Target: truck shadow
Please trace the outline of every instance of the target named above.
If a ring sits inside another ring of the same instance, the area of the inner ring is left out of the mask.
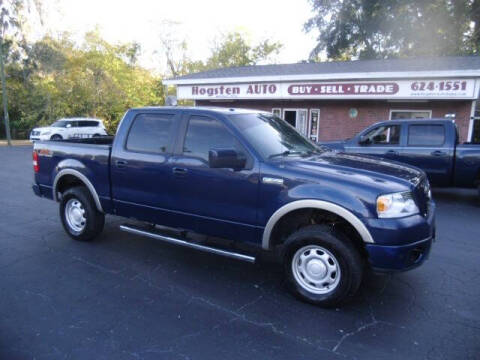
[[[442,203],[449,204],[461,203],[477,207],[480,207],[480,193],[475,189],[469,189],[447,188],[433,188],[433,197],[437,204],[440,202]]]
[[[279,263],[267,258],[260,257],[254,265],[248,263],[169,244],[154,239],[122,233],[115,224],[109,223],[100,239],[95,246],[105,247],[107,252],[115,252],[121,256],[136,273],[127,276],[133,279],[139,279],[147,285],[156,289],[169,289],[184,296],[187,303],[194,299],[202,299],[207,303],[229,305],[233,311],[260,297],[257,311],[270,313],[272,306],[276,309],[276,313],[299,311],[306,311],[305,316],[314,309],[321,310],[321,314],[330,313],[361,314],[368,319],[374,316],[371,312],[373,304],[389,307],[388,321],[397,321],[397,316],[402,317],[406,307],[412,304],[411,298],[415,293],[411,290],[417,286],[409,283],[417,281],[410,273],[394,275],[380,275],[365,271],[363,282],[357,294],[347,303],[336,309],[325,309],[302,302],[289,294],[283,279],[283,266]]]

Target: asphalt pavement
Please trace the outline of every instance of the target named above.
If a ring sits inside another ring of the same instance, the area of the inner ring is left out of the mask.
[[[433,191],[437,204],[437,238],[428,261],[421,268],[391,276],[367,274],[358,295],[352,302],[338,309],[322,309],[296,300],[285,290],[280,266],[270,263],[250,264],[161,243],[155,240],[123,233],[117,227],[123,222],[120,218],[107,217],[105,229],[100,238],[92,243],[75,242],[66,235],[61,226],[56,203],[34,196],[31,189],[32,177],[31,146],[0,147],[0,359],[116,359],[389,359],[480,359],[480,204],[475,191],[445,189]]]

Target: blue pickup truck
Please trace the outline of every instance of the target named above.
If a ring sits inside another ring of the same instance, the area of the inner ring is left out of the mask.
[[[266,251],[283,261],[287,287],[300,299],[323,306],[334,306],[350,298],[359,289],[365,268],[389,272],[410,269],[424,263],[435,235],[435,207],[425,173],[413,167],[371,158],[327,151],[306,139],[287,123],[269,113],[234,109],[173,107],[132,108],[125,114],[114,137],[35,142],[33,153],[34,177],[33,191],[35,195],[59,201],[61,222],[68,235],[74,239],[84,241],[92,240],[103,230],[105,213],[137,220],[120,226],[122,230],[179,245],[252,262]]]
[[[480,144],[459,144],[457,126],[452,120],[444,119],[410,119],[406,120],[393,120],[377,123],[367,128],[354,137],[346,140],[323,143],[327,147],[342,152],[371,155],[412,165],[422,169],[426,172],[432,186],[447,187],[478,188],[480,193]]]

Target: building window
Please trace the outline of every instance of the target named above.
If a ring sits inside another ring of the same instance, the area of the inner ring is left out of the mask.
[[[281,108],[273,108],[272,110],[272,114],[276,116],[281,118]]]
[[[432,110],[390,110],[390,120],[403,119],[422,119],[431,118],[432,114]]]
[[[310,140],[314,141],[318,141],[319,131],[319,124],[320,110],[318,109],[311,109],[310,112],[309,132],[309,136]]]

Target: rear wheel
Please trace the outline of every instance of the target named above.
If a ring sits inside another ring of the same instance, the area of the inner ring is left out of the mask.
[[[100,137],[101,135],[97,133],[96,133],[91,136],[93,137]]]
[[[284,260],[284,271],[288,288],[294,295],[307,302],[326,307],[338,305],[353,296],[359,288],[363,275],[364,263],[356,248],[342,234],[333,232],[327,225],[313,225],[301,229],[294,233],[287,239]]]
[[[60,203],[60,215],[63,226],[69,236],[76,240],[83,241],[88,241],[93,240],[96,236],[100,234],[104,226],[104,214],[98,211],[94,201],[89,191],[83,186],[69,188],[62,195],[62,199]]]
[[[61,135],[57,134],[53,134],[55,135],[52,135],[50,139],[53,140],[61,140],[63,139]]]

